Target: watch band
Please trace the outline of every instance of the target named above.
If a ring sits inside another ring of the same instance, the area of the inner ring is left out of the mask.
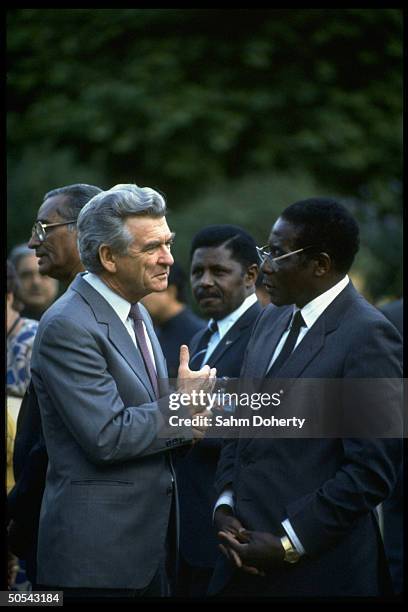
[[[300,553],[295,549],[290,540],[287,536],[282,536],[280,539],[282,546],[284,550],[284,561],[292,564],[297,562],[300,558]]]

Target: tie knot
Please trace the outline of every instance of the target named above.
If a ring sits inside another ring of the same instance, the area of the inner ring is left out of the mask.
[[[297,310],[294,315],[292,320],[291,329],[292,330],[298,330],[302,327],[303,327],[307,326],[303,318],[300,310]]]
[[[209,329],[211,333],[214,333],[218,331],[218,325],[216,321],[215,320],[211,320],[208,325],[208,329]]]
[[[143,320],[138,302],[131,305],[131,306],[129,314],[129,317],[135,321],[138,320]]]

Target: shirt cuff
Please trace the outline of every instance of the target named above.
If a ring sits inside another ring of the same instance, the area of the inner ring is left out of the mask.
[[[226,488],[221,494],[216,503],[214,507],[213,514],[213,522],[216,509],[221,505],[227,505],[234,509],[234,498],[233,489],[231,488]]]
[[[301,555],[307,554],[306,553],[292,526],[289,520],[290,519],[285,519],[282,523],[283,528],[285,529],[286,533],[297,552]]]

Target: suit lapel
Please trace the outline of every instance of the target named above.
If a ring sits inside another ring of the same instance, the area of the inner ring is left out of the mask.
[[[156,399],[140,353],[135,346],[122,321],[104,297],[83,279],[82,275],[78,275],[72,283],[71,288],[76,291],[85,299],[92,309],[94,313],[96,321],[103,326],[107,326],[107,334],[110,341],[115,347],[132,369],[137,377],[146,389],[152,400]]]
[[[342,292],[335,298],[318,319],[286,361],[280,370],[278,378],[295,378],[300,377],[302,373],[310,362],[314,359],[324,346],[327,335],[335,329],[336,329],[345,315],[346,308],[354,296],[359,296],[350,282]]]
[[[271,321],[270,325],[265,321],[264,326],[267,327],[265,334],[258,338],[257,345],[257,350],[252,352],[254,358],[248,366],[249,371],[247,374],[248,377],[252,377],[260,380],[264,378],[275,350],[284,332],[287,328],[293,312],[292,307],[287,309],[276,319],[275,311],[271,309]]]
[[[298,378],[306,367],[323,347],[324,345],[326,332],[324,318],[322,315],[316,322],[301,341],[300,343],[288,358],[279,371],[276,378]]]
[[[112,320],[106,324],[108,324],[108,336],[111,342],[126,361],[147,390],[152,400],[156,399],[155,395],[140,352],[135,346],[125,327],[119,317],[114,313],[117,320]]]
[[[190,354],[190,360],[197,353],[201,350],[206,347],[207,343],[203,339],[207,332],[209,327],[204,327],[203,329],[197,332],[191,341],[189,348]],[[202,356],[204,356],[204,352]]]
[[[347,314],[347,310],[352,301],[361,298],[350,281],[346,287],[325,310],[287,360],[279,372],[277,378],[294,379],[299,378],[307,366],[318,354],[324,347],[326,336],[339,326]],[[266,371],[280,338],[288,325],[293,312],[291,306],[275,321],[270,316],[270,326],[265,319],[263,327],[269,327],[258,340],[259,349],[256,345],[252,351],[253,358],[250,365],[248,364],[246,376],[253,376],[258,384],[253,387],[261,387]],[[257,438],[248,438],[242,437],[239,442],[241,451]],[[268,345],[268,351],[265,351],[266,357],[262,356],[262,344]],[[259,374],[253,374],[258,367]]]

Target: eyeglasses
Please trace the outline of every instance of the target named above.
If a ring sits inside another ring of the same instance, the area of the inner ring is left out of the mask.
[[[46,239],[46,231],[48,228],[76,223],[76,220],[66,221],[62,222],[45,224],[39,221],[35,222],[33,226],[31,235],[36,237],[40,242],[44,242]]]
[[[272,257],[269,244],[262,247],[256,247],[257,252],[260,262],[261,266],[267,261],[270,266],[274,269],[279,269],[279,262],[284,259],[289,257],[295,254],[301,253],[307,249],[313,248],[313,246],[308,246],[276,257]]]

